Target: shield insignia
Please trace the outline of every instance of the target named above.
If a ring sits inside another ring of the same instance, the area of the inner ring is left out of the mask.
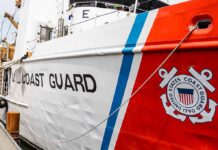
[[[194,102],[194,93],[193,95],[194,91],[193,89],[178,88],[177,88],[179,95],[179,99],[181,103],[187,106],[193,104]]]

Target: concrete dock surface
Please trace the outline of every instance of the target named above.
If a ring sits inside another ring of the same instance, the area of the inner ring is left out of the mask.
[[[1,124],[0,126],[0,150],[21,150],[17,144],[6,130]]]

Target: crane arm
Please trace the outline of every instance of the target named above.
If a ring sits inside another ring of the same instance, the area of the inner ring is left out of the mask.
[[[6,13],[5,12],[4,17],[9,19],[9,20],[17,30],[18,28],[18,24],[10,14]]]

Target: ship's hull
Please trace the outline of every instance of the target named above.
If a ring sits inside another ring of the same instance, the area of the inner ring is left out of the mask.
[[[69,141],[70,140],[93,128],[104,119],[108,117],[115,94],[114,90],[118,87],[118,80],[123,80],[126,75],[126,81],[119,81],[122,82],[123,89],[117,93],[119,97],[115,101],[122,102],[122,99],[126,99],[131,96],[131,93],[138,69],[141,55],[134,56],[132,64],[135,67],[130,70],[124,70],[125,74],[120,77],[119,74],[123,55],[112,55],[107,56],[101,56],[77,58],[68,58],[56,60],[38,61],[36,62],[24,63],[21,68],[16,69],[11,72],[15,72],[12,76],[12,84],[16,82],[13,88],[17,90],[12,94],[17,97],[23,97],[20,102],[24,104],[19,106],[21,110],[21,135],[38,145],[46,149],[69,149],[69,147],[76,149],[95,148],[100,149],[107,121],[100,126],[80,139]],[[127,105],[119,113],[119,121],[115,124],[121,126],[121,121],[124,115]],[[16,78],[17,72],[22,72],[22,79]],[[10,105],[10,110],[17,109],[17,105]],[[28,126],[30,127],[35,136],[31,136]],[[55,142],[56,143],[47,144],[46,140]],[[58,141],[68,141],[66,143],[58,144]],[[24,107],[26,103],[29,107]],[[39,137],[43,138],[44,140],[40,139]]]
[[[217,149],[218,136],[217,111],[218,95],[216,91],[218,78],[217,71],[218,66],[216,61],[218,46],[217,42],[218,36],[218,26],[217,12],[218,4],[215,0],[208,3],[201,1],[194,1],[145,13],[126,19],[126,25],[123,21],[102,27],[99,30],[82,31],[87,40],[77,43],[76,36],[65,40],[69,49],[78,49],[79,45],[85,51],[69,51],[52,53],[52,49],[49,43],[41,46],[33,58],[12,66],[12,73],[8,99],[17,101],[12,104],[9,100],[10,110],[19,110],[21,114],[21,135],[45,149],[174,149]],[[211,19],[213,24],[204,29],[197,29],[191,33],[189,26],[202,19]],[[167,59],[170,53],[190,31],[190,34],[178,49]],[[110,27],[116,30],[111,33]],[[46,51],[43,56],[42,50]],[[57,44],[62,43],[57,40]]]

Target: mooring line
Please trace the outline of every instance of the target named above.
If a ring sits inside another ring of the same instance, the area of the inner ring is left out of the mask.
[[[26,119],[24,118],[23,118],[25,123],[27,126],[30,132],[37,137],[43,141],[50,143],[66,143],[74,141],[81,138],[86,135],[88,134],[97,128],[105,122],[117,112],[126,104],[131,100],[131,98],[135,96],[147,83],[158,71],[169,59],[187,38],[192,34],[194,30],[198,28],[197,24],[196,26],[191,26],[190,30],[180,42],[170,53],[163,61],[151,74],[137,89],[133,92],[131,96],[127,99],[118,107],[107,117],[97,124],[97,125],[83,133],[75,137],[68,139],[62,140],[64,141],[58,140],[48,140],[43,138],[36,133],[29,125]],[[17,104],[19,111],[22,115],[22,112],[19,105]],[[21,63],[20,64],[21,66]]]

